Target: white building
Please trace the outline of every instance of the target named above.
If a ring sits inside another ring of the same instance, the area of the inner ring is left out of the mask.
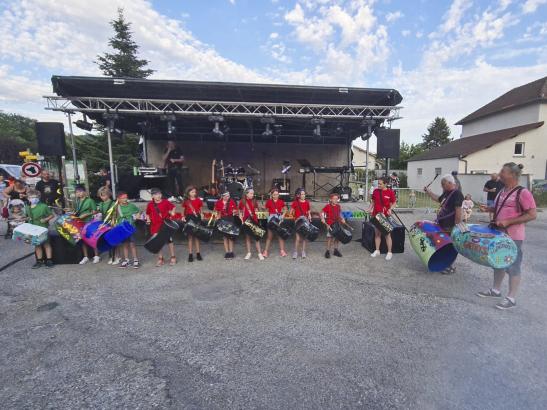
[[[528,174],[529,180],[540,179],[547,179],[547,126],[543,124],[547,121],[547,77],[535,81],[513,89],[460,120],[456,123],[462,126],[462,136],[450,143],[415,156],[408,163],[408,181],[410,187],[419,189],[430,182],[436,175],[458,171],[465,189],[464,179],[477,181],[469,191],[476,197],[482,194],[482,180],[486,181],[488,177],[466,177],[467,175],[488,174],[499,171],[504,163],[513,161],[524,165],[524,173]]]
[[[353,159],[353,165],[359,169],[365,169],[366,165],[366,149],[362,148],[355,144],[352,145]],[[378,169],[382,165],[377,160],[376,154],[369,152],[368,159],[369,164],[368,167],[369,170],[374,170]]]

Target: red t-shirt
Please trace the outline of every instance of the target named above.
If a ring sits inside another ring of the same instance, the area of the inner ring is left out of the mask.
[[[151,234],[157,233],[160,229],[162,225],[164,220],[170,218],[170,211],[176,207],[166,199],[162,199],[160,202],[155,204],[154,201],[149,202],[146,209],[146,213],[149,217],[151,222],[150,225],[150,230]],[[156,206],[158,207],[159,213],[156,210]]]
[[[242,199],[239,203],[239,210],[243,211],[243,221],[247,220],[250,216],[255,223],[258,223],[258,218],[256,212],[256,203],[253,201],[243,201]]]
[[[277,214],[281,214],[283,211],[284,206],[285,208],[285,202],[281,199],[277,199],[279,200],[275,201],[272,199],[268,199],[265,204],[265,207],[268,211],[270,215]]]
[[[321,210],[325,214],[325,218],[326,222],[329,226],[338,221],[342,218],[341,213],[341,207],[339,204],[333,205],[329,203]]]
[[[372,200],[374,205],[372,216],[374,216],[379,213],[387,214],[387,211],[390,207],[390,205],[396,202],[396,197],[394,191],[390,189],[381,190],[377,188],[373,192],[372,196]]]
[[[301,216],[305,216],[307,217],[310,210],[310,204],[306,199],[303,203],[299,200],[294,200],[291,205],[291,209],[294,210],[294,218],[296,219],[300,217]]]
[[[221,198],[215,204],[215,211],[219,212],[221,217],[233,216],[234,210],[238,210],[236,204],[234,200],[230,198],[227,204],[225,205]]]
[[[189,199],[185,199],[182,205],[184,215],[189,216],[194,215],[199,216],[203,205],[203,201],[199,198],[196,198],[191,200]],[[195,210],[195,215],[194,213]]]

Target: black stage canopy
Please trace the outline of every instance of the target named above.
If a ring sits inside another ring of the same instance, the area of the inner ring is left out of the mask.
[[[376,126],[384,126],[399,118],[401,94],[395,89],[379,89],[263,84],[256,84],[90,77],[52,76],[53,90],[58,96],[46,96],[48,110],[82,112],[99,124],[106,125],[105,114],[117,114],[114,127],[123,131],[143,133],[148,139],[175,139],[191,141],[210,141],[324,143],[346,144],[366,132],[363,120],[371,118]],[[224,135],[211,133],[217,120],[220,128]],[[272,135],[263,136],[267,122]],[[319,122],[320,135],[313,135]]]

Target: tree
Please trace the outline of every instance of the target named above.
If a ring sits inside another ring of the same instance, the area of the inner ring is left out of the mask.
[[[34,125],[36,120],[15,114],[0,113],[0,138],[2,149],[0,149],[0,163],[17,164],[22,163],[22,158],[17,154],[29,148],[35,152],[37,145]]]
[[[97,61],[95,62],[103,72],[104,75],[115,77],[145,78],[151,75],[154,70],[144,68],[148,65],[149,61],[144,59],[138,59],[137,52],[138,46],[132,39],[132,33],[130,30],[131,23],[125,21],[122,8],[118,8],[118,18],[109,22],[113,28],[115,33],[114,37],[110,38],[109,45],[116,51],[114,54],[106,53],[102,56],[97,56]]]
[[[422,136],[423,140],[422,146],[424,150],[429,150],[434,148],[439,147],[452,141],[450,137],[450,130],[445,119],[441,117],[436,117],[434,121],[430,124],[427,130],[427,133]]]
[[[422,144],[409,144],[405,142],[402,142],[400,148],[400,155],[398,159],[394,159],[390,161],[390,167],[393,169],[407,169],[407,164],[409,159],[416,155],[421,154],[424,150]]]

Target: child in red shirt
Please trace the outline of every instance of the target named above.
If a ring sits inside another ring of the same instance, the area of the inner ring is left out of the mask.
[[[189,186],[186,190],[185,195],[185,199],[182,204],[183,214],[183,221],[190,219],[197,223],[200,223],[202,218],[201,210],[204,202],[197,196],[197,189],[193,186]],[[193,249],[195,246],[196,254],[196,258],[199,262],[203,260],[200,251],[200,242],[198,238],[188,233],[188,250],[189,252],[188,261],[193,263]]]
[[[338,257],[342,257],[341,253],[338,249],[339,243],[338,239],[332,236],[330,232],[330,228],[333,223],[338,222],[344,224],[346,223],[341,213],[341,208],[339,204],[339,193],[331,193],[329,198],[329,202],[322,210],[322,216],[321,214],[322,223],[327,226],[327,242],[326,244],[327,248],[325,254],[325,258],[330,258],[330,250],[332,245],[333,249],[333,254]]]
[[[306,200],[306,194],[303,188],[297,188],[295,195],[295,199],[291,205],[291,212],[295,220],[295,222],[301,217],[307,218],[311,223],[311,207],[309,201]],[[297,232],[295,236],[295,246],[292,257],[293,259],[297,259],[299,246],[301,245],[302,248],[301,253],[301,258],[306,258],[306,248],[307,240],[304,238]]]
[[[269,216],[276,215],[282,217],[284,211],[286,207],[285,202],[279,198],[279,191],[277,188],[273,188],[270,193],[270,199],[266,200],[265,207],[269,211]],[[265,248],[263,254],[264,257],[268,257],[268,253],[270,245],[273,239],[274,233],[273,229],[268,229],[267,234],[267,238]],[[284,257],[288,255],[285,251],[285,241],[280,237],[278,237],[279,244],[280,250],[280,255]]]
[[[371,199],[371,204],[368,211],[371,212],[373,217],[380,213],[384,214],[385,216],[389,216],[391,213],[391,209],[395,207],[396,203],[396,199],[394,191],[386,187],[388,182],[387,178],[380,178],[378,181],[378,188],[374,190]],[[380,255],[381,233],[375,226],[375,251],[370,255],[373,257]],[[391,234],[385,235],[387,248],[387,253],[385,259],[389,261],[392,259],[392,241]]]
[[[230,193],[226,191],[222,193],[221,198],[215,204],[215,219],[227,219],[232,222],[234,221],[234,217],[237,213],[237,208],[236,204],[234,200],[230,198]],[[223,235],[223,240],[225,251],[224,259],[234,259],[234,253],[233,249],[234,245],[234,240]]]
[[[259,222],[256,212],[258,209],[258,204],[254,197],[254,190],[251,188],[245,190],[245,193],[239,204],[239,210],[240,218],[244,224],[246,220],[251,219],[251,222],[258,226]],[[264,256],[262,254],[260,240],[252,235],[252,231],[251,233],[247,227],[245,230],[245,240],[247,253],[244,259],[248,260],[252,257],[251,250],[251,238],[255,239],[255,245],[259,260],[264,260]]]
[[[151,235],[158,233],[165,219],[166,220],[173,216],[175,212],[175,206],[166,199],[162,198],[161,190],[157,188],[152,188],[151,191],[152,197],[152,201],[148,203],[146,210],[146,223],[149,227]],[[176,260],[173,241],[170,237],[168,244],[170,256],[170,265],[172,266],[176,264]],[[164,258],[161,250],[159,251],[156,266],[159,267],[164,264]]]

